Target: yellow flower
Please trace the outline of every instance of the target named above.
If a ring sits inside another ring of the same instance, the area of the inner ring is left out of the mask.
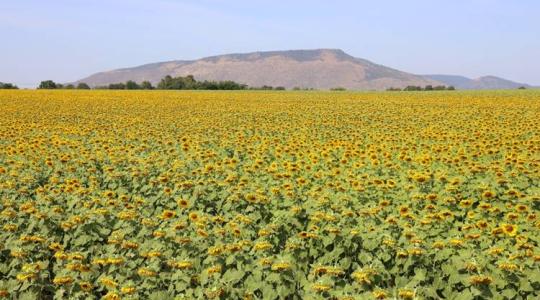
[[[93,287],[91,283],[86,281],[83,281],[79,283],[79,285],[83,291],[89,292],[90,291],[94,288]]]
[[[105,296],[104,295],[102,299],[107,300],[118,300],[122,299],[120,297],[117,293],[110,291],[112,292],[108,292]]]
[[[470,283],[474,285],[488,285],[493,281],[491,277],[487,276],[480,275],[476,275],[469,278]]]
[[[161,219],[166,220],[173,218],[176,214],[174,211],[168,210],[164,210],[161,215]]]
[[[188,269],[192,268],[193,265],[192,262],[188,261],[172,261],[168,262],[168,265],[173,268],[180,269]]]
[[[223,251],[223,248],[219,246],[213,246],[208,249],[208,254],[212,256],[216,256],[220,255]]]
[[[215,265],[217,266],[213,266],[206,269],[208,270],[206,270],[208,274],[213,274],[220,273],[222,269],[221,265]]]
[[[372,292],[372,296],[373,295],[375,299],[385,299],[389,296],[388,295],[385,291],[381,290],[376,290]]]
[[[199,215],[195,212],[191,212],[189,215],[189,219],[192,221],[197,221],[199,219]]]
[[[73,278],[70,276],[63,276],[59,277],[55,277],[53,280],[53,284],[58,285],[62,285],[71,284],[73,282]]]
[[[501,269],[507,271],[514,271],[518,269],[518,266],[516,264],[510,263],[501,263],[497,266]]]
[[[402,206],[399,208],[399,212],[401,216],[405,216],[409,214],[410,210],[410,208],[406,206]]]
[[[485,190],[482,194],[483,197],[489,199],[494,198],[496,196],[495,192],[488,190],[486,192]]]
[[[121,291],[122,294],[128,294],[130,295],[135,293],[136,289],[135,287],[129,286],[124,286],[126,287],[122,287],[120,291]]]
[[[269,242],[265,241],[261,242],[259,242],[254,245],[253,249],[256,251],[262,251],[267,250],[272,248],[272,246]]]
[[[147,268],[139,268],[137,272],[139,276],[144,277],[152,277],[157,275],[157,273]]]
[[[186,207],[187,209],[189,205],[189,201],[185,199],[178,199],[177,202],[178,206],[185,209]]]
[[[313,290],[320,293],[325,292],[331,289],[331,286],[326,284],[318,283],[317,283],[312,286],[312,288]]]
[[[518,229],[517,225],[509,224],[502,224],[501,227],[503,232],[509,236],[515,236],[517,233]]]
[[[291,265],[287,262],[280,262],[272,264],[271,269],[271,270],[276,271],[285,271],[290,269],[291,267]]]
[[[400,289],[398,293],[398,295],[400,298],[410,300],[415,298],[415,292],[411,290],[405,289]]]
[[[108,277],[104,277],[99,280],[99,281],[101,284],[109,288],[115,288],[118,284],[112,279]]]
[[[16,279],[20,281],[29,281],[36,278],[38,276],[34,273],[20,273],[16,275]]]

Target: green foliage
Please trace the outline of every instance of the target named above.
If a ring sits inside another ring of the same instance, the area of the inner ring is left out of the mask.
[[[77,89],[90,89],[90,86],[87,84],[83,82],[82,82],[77,85]]]
[[[108,89],[115,90],[122,90],[126,89],[126,84],[124,83],[113,83],[108,85]]]
[[[434,86],[430,85],[426,85],[423,89],[421,86],[414,86],[410,85],[402,89],[391,87],[386,89],[386,91],[444,91],[446,90],[451,91],[455,90],[455,87],[451,86],[445,87],[447,86],[442,85]]]
[[[147,81],[143,81],[140,85],[140,89],[147,90],[153,90],[154,88],[151,83],[152,82]]]
[[[134,81],[130,80],[128,81],[127,81],[125,85],[125,89],[130,90],[135,90],[140,89],[140,86]]]
[[[192,75],[188,75],[184,77],[171,77],[169,74],[158,83],[157,89],[168,90],[242,90],[247,88],[247,86],[242,84],[237,83],[233,81],[197,81]]]
[[[6,83],[0,82],[0,89],[17,89],[19,88],[15,85],[11,83]]]
[[[41,81],[41,82],[38,87],[38,89],[57,89],[59,85],[53,81],[51,80],[44,80],[46,81]]]

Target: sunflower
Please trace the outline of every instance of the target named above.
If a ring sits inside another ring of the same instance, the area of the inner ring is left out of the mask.
[[[147,268],[139,268],[137,272],[139,276],[144,277],[152,277],[157,275],[157,273]]]
[[[379,300],[386,299],[388,297],[388,293],[382,290],[376,290],[372,292],[372,294],[374,298]]]
[[[470,207],[473,203],[473,201],[469,199],[465,200],[461,200],[459,204],[461,207],[465,208]]]
[[[470,283],[474,285],[490,285],[493,280],[491,277],[487,276],[480,275],[476,275],[469,278]]]
[[[53,280],[53,284],[58,285],[67,285],[72,283],[73,282],[73,278],[70,276],[63,276],[59,277],[55,277]]]
[[[126,287],[122,287],[120,290],[122,294],[126,294],[130,295],[135,293],[136,289],[135,287],[131,286],[124,286]]]
[[[189,206],[189,201],[185,199],[178,199],[177,202],[178,206],[185,209],[186,208]]]
[[[406,206],[402,206],[399,208],[399,212],[401,216],[405,216],[409,214],[410,210],[410,208]]]
[[[413,290],[405,289],[400,289],[398,293],[398,296],[403,299],[411,300],[415,298],[415,292]]]
[[[519,212],[527,212],[528,210],[528,206],[523,204],[518,204],[515,209]]]
[[[272,264],[271,269],[271,270],[276,271],[284,271],[290,269],[291,267],[290,263],[286,262],[280,262]]]
[[[87,292],[91,291],[93,288],[93,287],[91,283],[86,281],[83,281],[79,283],[80,288],[84,291]]]
[[[189,219],[194,222],[198,220],[199,219],[199,215],[195,212],[191,212],[190,214],[189,212]]]
[[[489,199],[493,198],[497,195],[496,194],[495,192],[490,190],[487,190],[483,192],[482,195],[484,198]]]
[[[517,225],[511,224],[502,224],[501,227],[503,232],[509,236],[515,236],[517,233],[518,229]]]

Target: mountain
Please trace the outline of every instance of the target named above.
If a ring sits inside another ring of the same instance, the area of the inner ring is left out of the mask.
[[[516,89],[523,86],[527,88],[531,88],[531,86],[527,84],[515,82],[501,78],[493,76],[488,76],[480,77],[475,79],[471,79],[463,76],[449,75],[422,75],[425,77],[437,81],[441,82],[448,86],[452,85],[458,89],[471,90],[494,89]]]
[[[77,81],[76,83],[84,82],[92,86],[99,86],[131,80],[138,82],[147,80],[156,85],[165,75],[178,76],[192,75],[198,80],[231,80],[254,87],[259,87],[264,85],[275,86],[323,89],[338,87],[361,90],[381,90],[390,87],[398,87],[402,88],[409,85],[423,86],[428,85],[442,85],[439,81],[404,72],[380,65],[361,58],[356,58],[338,49],[317,49],[315,50],[301,50],[258,52],[242,54],[231,54],[209,57],[191,61],[183,60],[154,63],[131,68],[127,68],[98,73]]]

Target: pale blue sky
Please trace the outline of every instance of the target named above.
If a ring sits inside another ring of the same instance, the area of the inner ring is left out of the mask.
[[[540,1],[532,0],[381,0],[375,1],[259,0],[151,0],[0,0],[0,30],[2,37],[0,48],[0,82],[13,82],[22,87],[34,87],[40,80],[49,79],[61,82],[73,81],[96,72],[160,61],[180,59],[193,59],[211,55],[249,51],[324,48],[340,48],[352,55],[405,71],[420,74],[457,74],[472,77],[493,75],[540,86]]]

